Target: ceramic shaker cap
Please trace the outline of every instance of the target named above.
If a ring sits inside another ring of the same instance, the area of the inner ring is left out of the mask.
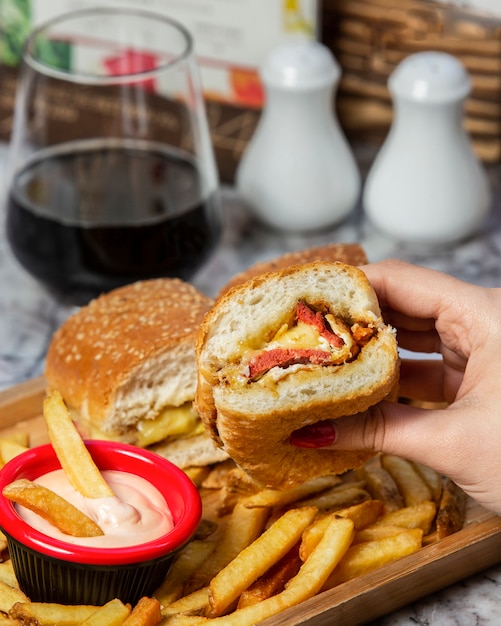
[[[469,94],[471,87],[471,82],[467,71],[460,61],[450,54],[439,52],[427,51],[409,56],[401,62],[389,78],[388,87],[393,96],[400,97],[419,102],[437,103],[463,99]]]
[[[314,89],[330,85],[338,81],[341,73],[340,66],[327,47],[318,42],[306,42],[285,44],[272,51],[262,69],[261,75],[264,83],[268,85],[297,91]]]

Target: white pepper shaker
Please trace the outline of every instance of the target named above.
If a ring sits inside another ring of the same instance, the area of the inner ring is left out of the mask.
[[[434,244],[454,242],[474,233],[487,215],[492,198],[486,171],[475,154],[469,137],[464,128],[464,101],[470,92],[471,86],[469,75],[463,65],[454,56],[440,52],[421,52],[410,56],[402,61],[389,78],[388,85],[394,103],[394,119],[388,135],[369,172],[363,192],[363,206],[371,222],[381,230],[404,241]]]
[[[334,111],[334,95],[340,76],[340,67],[327,47],[320,43],[311,41],[281,45],[273,50],[262,69],[261,75],[266,94],[266,103],[257,127],[241,159],[236,176],[236,186],[248,206],[262,221],[275,228],[291,231],[310,231],[330,226],[342,220],[354,207],[360,195],[360,174],[350,147],[340,127]]]

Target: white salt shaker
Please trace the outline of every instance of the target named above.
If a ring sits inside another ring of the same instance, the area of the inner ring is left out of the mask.
[[[464,101],[471,89],[469,76],[463,65],[453,56],[439,52],[422,52],[410,56],[403,60],[389,78],[388,85],[394,103],[394,120],[388,135],[369,172],[363,192],[363,205],[370,220],[380,229],[404,241],[436,244],[454,242],[474,233],[488,213],[491,195],[488,179],[485,170],[473,151],[469,137],[463,126],[463,111]]]
[[[266,94],[266,104],[257,127],[241,159],[236,176],[236,186],[248,206],[264,222],[279,229],[294,231],[308,231],[330,226],[344,219],[355,205],[360,195],[360,177],[357,165],[348,143],[339,125],[333,108],[335,92],[340,76],[340,68],[329,49],[320,43],[311,41],[281,45],[273,50],[262,69],[261,75]]]

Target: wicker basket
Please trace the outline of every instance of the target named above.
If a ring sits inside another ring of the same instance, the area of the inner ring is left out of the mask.
[[[472,80],[472,92],[465,105],[465,125],[472,138],[476,152],[483,161],[492,163],[501,160],[501,19],[438,2],[423,0],[323,0],[323,39],[333,52],[343,68],[343,74],[337,97],[338,114],[342,125],[351,139],[378,142],[384,138],[392,121],[392,102],[386,85],[388,76],[406,55],[425,50],[446,51],[461,60],[469,72]]]

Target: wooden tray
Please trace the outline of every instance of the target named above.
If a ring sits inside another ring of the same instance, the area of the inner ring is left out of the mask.
[[[460,580],[501,562],[501,519],[470,500],[468,509],[467,520],[463,529],[452,536],[424,547],[416,553],[361,577],[338,586],[263,622],[267,626],[306,624],[319,626],[337,623],[347,626],[368,622]],[[0,435],[17,430],[29,431],[31,445],[38,445],[47,441],[44,419],[41,414],[42,400],[44,396],[44,378],[37,378],[0,393]]]

